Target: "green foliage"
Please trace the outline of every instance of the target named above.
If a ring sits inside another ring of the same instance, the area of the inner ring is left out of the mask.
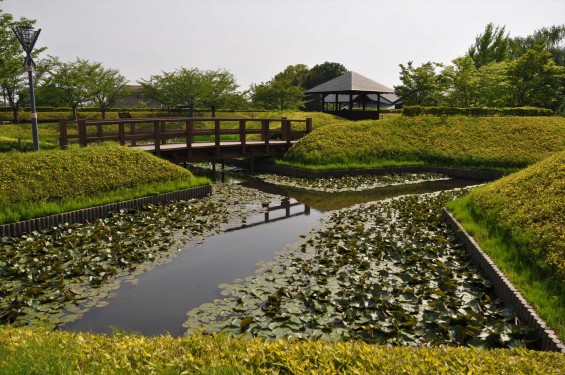
[[[565,235],[565,152],[561,152],[526,169],[484,186],[472,190],[469,195],[449,203],[448,208],[489,255],[536,309],[542,318],[565,340]]]
[[[475,42],[475,44],[470,47],[467,53],[474,63],[477,68],[492,62],[500,62],[504,60],[508,57],[509,43],[509,38],[507,34],[505,34],[505,27],[497,27],[495,28],[493,23],[489,23],[486,27],[484,33],[477,36]]]
[[[414,68],[410,60],[406,66],[400,64],[401,71],[400,78],[402,84],[394,87],[396,94],[401,97],[405,105],[433,105],[438,101],[438,97],[442,91],[442,86],[440,78],[436,73],[436,69],[440,64],[429,62],[422,64],[420,67]]]
[[[532,49],[537,45],[544,45],[551,54],[553,59],[557,65],[565,66],[565,45],[563,42],[565,39],[565,24],[553,26],[547,28],[545,27],[535,31],[533,34],[525,37],[515,37],[510,39],[510,58],[514,60],[517,59],[525,53],[528,49]]]
[[[0,153],[0,174],[3,178],[0,182],[0,222],[19,220],[29,209],[46,204],[63,202],[74,199],[79,201],[86,197],[104,197],[119,189],[136,189],[146,185],[182,181],[192,184],[202,184],[202,181],[194,181],[191,172],[144,152],[114,145],[104,145],[85,148],[76,148],[64,151],[58,150],[46,151],[39,153]]]
[[[276,80],[274,79],[270,81],[251,86],[251,98],[253,103],[256,107],[268,110],[276,110],[280,111],[296,109],[303,105],[304,89],[300,86],[293,86],[289,80]]]
[[[378,121],[345,122],[341,125],[331,125],[316,129],[313,133],[303,138],[288,151],[283,160],[287,162],[300,164],[304,166],[319,166],[337,164],[345,168],[350,165],[371,164],[381,161],[407,161],[417,164],[440,165],[456,167],[479,168],[521,168],[550,156],[553,153],[565,149],[565,119],[557,117],[429,117],[406,117],[402,116]]]
[[[246,340],[222,335],[207,335],[195,334],[177,339],[167,336],[149,338],[135,335],[114,334],[110,336],[85,333],[53,332],[8,327],[0,329],[0,371],[7,374],[16,373],[63,373],[90,374],[113,373],[236,374],[281,373],[304,374],[308,373],[327,374],[369,374],[471,373],[484,374],[506,373],[519,374],[559,374],[565,366],[565,355],[560,353],[532,351],[523,349],[505,350],[487,350],[456,348],[423,348],[378,346],[355,342],[330,343],[316,340],[288,340],[266,341],[259,339]]]
[[[511,233],[514,238],[526,240],[534,256],[555,268],[565,280],[565,152],[561,152],[540,162],[533,166],[473,191],[470,196],[470,203],[485,214],[495,216],[499,227]]]
[[[402,114],[409,117],[429,115],[432,116],[489,116],[487,117],[496,116],[553,116],[553,111],[547,108],[531,107],[507,107],[499,108],[477,107],[434,107],[412,106],[404,106],[402,110]]]

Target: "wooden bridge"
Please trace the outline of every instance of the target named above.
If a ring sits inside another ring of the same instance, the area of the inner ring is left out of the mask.
[[[292,144],[312,130],[312,119],[308,118],[304,120],[248,118],[227,118],[172,117],[162,118],[103,120],[84,120],[74,121],[60,120],[60,145],[62,149],[67,149],[70,143],[77,143],[81,146],[108,141],[114,141],[124,145],[144,150],[177,163],[199,161],[215,161],[235,157],[278,156],[284,154]]]

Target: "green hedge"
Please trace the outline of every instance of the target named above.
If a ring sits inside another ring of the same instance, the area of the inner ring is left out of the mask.
[[[546,108],[530,107],[516,107],[494,108],[468,107],[469,108],[451,107],[433,107],[411,106],[405,106],[402,110],[402,115],[410,117],[427,115],[432,116],[552,116],[554,112]]]

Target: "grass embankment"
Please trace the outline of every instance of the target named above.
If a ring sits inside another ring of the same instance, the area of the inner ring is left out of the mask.
[[[219,118],[256,119],[272,119],[284,117],[294,120],[303,120],[311,117],[314,129],[324,126],[343,123],[344,119],[326,113],[316,112],[288,111],[273,111],[271,112],[218,112],[215,116]],[[0,152],[6,152],[19,149],[18,139],[21,138],[23,150],[33,150],[31,123],[18,124],[0,125]],[[56,118],[69,118],[70,113],[38,113],[40,120],[42,116],[49,116],[53,118],[52,122],[39,122],[40,149],[44,150],[55,149],[59,147],[59,125]],[[158,113],[142,112],[130,112],[133,118],[142,118],[162,116]],[[100,114],[95,112],[79,113],[79,118],[93,120],[100,119]],[[240,126],[238,120],[231,123],[222,122],[222,127],[236,129]],[[107,112],[107,120],[118,120],[117,112]],[[69,134],[78,134],[77,125],[68,125]],[[200,117],[211,117],[211,112],[199,112],[194,115]],[[292,129],[305,130],[305,124],[295,124]],[[213,121],[200,124],[204,127],[213,128]],[[260,128],[261,124],[257,122],[248,124]],[[184,128],[185,123],[179,123],[177,128]],[[143,129],[143,125],[138,125],[138,130]],[[176,114],[172,117],[178,117],[183,115]],[[22,121],[28,119],[22,115]],[[238,139],[234,134],[231,139]],[[117,126],[113,130],[117,133]],[[197,137],[201,141],[204,137]],[[148,124],[151,129],[153,124]],[[170,127],[175,125],[169,124]]]
[[[104,145],[85,148],[76,148],[65,151],[55,150],[30,153],[0,153],[0,223],[5,223],[103,204],[188,188],[209,183],[207,179],[194,177],[190,172],[169,162],[142,151],[130,149],[115,145]]]
[[[349,122],[321,127],[292,147],[281,162],[283,164],[313,169],[362,168],[407,165],[434,165],[454,167],[511,170],[522,168],[545,158],[556,152],[565,149],[565,118],[555,117],[416,117],[412,118],[398,117],[377,121]]]
[[[565,354],[531,351],[522,349],[510,350],[484,350],[460,348],[396,347],[376,346],[359,342],[347,342],[331,343],[319,341],[280,340],[268,341],[257,339],[244,340],[223,335],[214,336],[197,334],[177,339],[168,336],[148,338],[134,335],[117,335],[111,336],[6,328],[0,328],[0,371],[5,374],[28,373],[56,374],[145,373],[187,374],[197,373],[212,374],[272,373],[362,374],[371,373],[378,374],[467,373],[560,374],[565,366]]]
[[[479,243],[484,251],[488,253],[507,276],[512,281],[550,326],[556,330],[561,339],[565,341],[565,150],[528,168],[487,185],[473,189],[468,196],[449,203],[448,207],[465,228]]]

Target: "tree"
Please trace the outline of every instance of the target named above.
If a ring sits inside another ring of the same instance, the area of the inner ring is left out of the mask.
[[[94,80],[97,78],[97,73],[102,67],[101,63],[93,63],[84,59],[77,58],[75,62],[60,62],[56,63],[54,72],[47,78],[45,83],[58,99],[67,105],[72,108],[73,116],[77,121],[77,110],[78,106],[93,98],[93,93],[92,89]]]
[[[319,85],[332,79],[340,76],[344,74],[348,71],[342,64],[333,62],[324,62],[324,63],[316,65],[309,70],[304,80],[304,88],[307,90]]]
[[[212,117],[215,117],[216,109],[227,103],[229,99],[233,99],[232,95],[234,94],[238,86],[235,79],[234,75],[225,69],[220,69],[216,70],[210,70],[203,72],[202,77],[201,88],[202,104],[210,108],[212,112]]]
[[[93,73],[92,80],[88,83],[90,96],[92,100],[100,109],[103,119],[106,119],[106,112],[110,105],[118,99],[128,95],[131,91],[127,85],[127,79],[116,69],[104,68],[100,65]]]
[[[152,75],[148,81],[142,79],[138,82],[142,85],[142,92],[144,96],[159,103],[167,108],[169,116],[171,115],[171,109],[176,107],[179,103],[177,98],[175,84],[176,86],[175,73],[168,73],[164,72],[160,75]]]
[[[449,66],[444,69],[442,73],[442,78],[448,89],[448,95],[447,100],[452,105],[460,107],[468,107],[477,104],[478,85],[477,70],[472,59],[468,56],[453,59],[453,66]]]
[[[511,96],[512,96],[508,77],[508,73],[510,62],[506,61],[500,62],[492,62],[483,66],[477,70],[477,92],[478,106],[493,107],[500,107],[511,106]]]
[[[400,64],[401,71],[400,78],[402,85],[394,86],[395,93],[402,98],[405,105],[432,105],[436,104],[443,89],[440,78],[436,73],[435,69],[442,65],[431,62],[427,62],[416,68],[413,67],[413,62],[409,61],[407,66]]]
[[[510,39],[510,58],[515,60],[522,56],[529,49],[531,49],[540,44],[544,45],[551,54],[556,64],[561,66],[565,66],[565,25],[560,25],[558,26],[552,26],[548,28],[544,28],[535,31],[532,35],[525,37],[516,37]]]
[[[4,12],[0,8],[0,86],[4,100],[7,101],[12,110],[14,123],[19,123],[18,111],[25,98],[29,96],[28,89],[28,75],[24,73],[23,65],[25,54],[19,42],[13,33],[12,28],[18,25],[33,25],[36,21],[23,18],[16,22],[12,15]],[[47,48],[36,48],[32,54],[34,59]]]
[[[284,71],[279,73],[275,75],[274,80],[284,80],[289,81],[291,85],[296,86],[305,87],[305,81],[306,77],[310,70],[307,65],[303,64],[298,64],[294,65],[289,65]]]
[[[178,104],[187,107],[189,110],[189,116],[193,116],[196,107],[202,104],[203,94],[203,72],[197,68],[193,68],[189,69],[182,67],[175,72],[173,78],[174,79],[173,92]]]
[[[269,110],[279,110],[298,109],[303,103],[304,90],[299,86],[293,86],[290,81],[284,80],[278,80],[272,79],[271,81],[255,85],[251,84],[251,94],[252,102],[258,107]]]
[[[477,36],[475,40],[475,44],[470,47],[467,54],[472,58],[477,69],[478,68],[491,62],[499,62],[507,59],[509,51],[509,38],[507,34],[505,34],[505,27],[496,27],[490,22],[486,27],[484,33]]]
[[[338,77],[348,72],[345,66],[339,63],[331,62],[324,62],[324,63],[316,65],[309,70],[305,78],[303,87],[307,90],[317,86],[330,80]],[[311,110],[309,111],[318,110],[321,106],[321,97],[317,94],[307,94],[305,100],[305,110]]]
[[[555,110],[563,100],[563,83],[565,79],[565,67],[557,66],[553,60],[550,52],[542,45],[539,45],[534,48],[529,50],[517,60],[512,62],[508,71],[508,76],[513,98],[513,104],[517,106],[537,106],[554,109]]]

